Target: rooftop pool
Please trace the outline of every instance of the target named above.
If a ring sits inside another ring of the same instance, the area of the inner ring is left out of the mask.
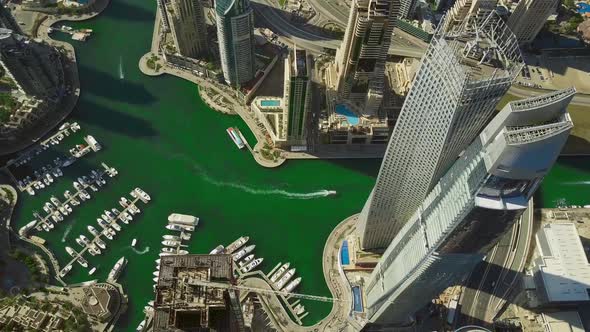
[[[354,126],[359,124],[359,117],[352,112],[346,105],[342,104],[338,104],[335,108],[335,111],[337,114],[345,116],[347,118],[347,122],[351,125]]]
[[[280,107],[281,105],[281,101],[279,100],[261,100],[260,103],[261,106],[264,107]]]

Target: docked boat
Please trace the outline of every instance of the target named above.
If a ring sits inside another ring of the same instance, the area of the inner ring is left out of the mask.
[[[125,257],[121,257],[116,263],[113,268],[109,273],[107,279],[107,280],[116,281],[124,267],[126,266],[127,262],[126,258]]]
[[[109,240],[113,240],[113,235],[112,237],[111,233],[106,230],[104,230],[102,234]]]
[[[77,244],[81,246],[81,247],[85,247],[85,245],[83,241],[79,238],[76,238],[75,240]]]
[[[35,192],[33,188],[29,187],[27,187],[26,190],[29,195],[34,196],[35,194]]]
[[[94,241],[98,247],[99,247],[104,250],[105,248],[106,250],[106,245],[104,241],[103,242],[100,238],[96,238]]]
[[[65,208],[63,205],[58,207],[59,212],[65,216],[67,216],[69,213]]]
[[[288,262],[284,264],[270,277],[270,281],[274,283],[287,271],[290,265],[290,263]]]
[[[227,132],[234,143],[239,149],[243,149],[245,145],[244,144],[237,131],[237,130],[231,127],[230,127],[226,129]]]
[[[50,230],[49,226],[47,225],[49,224],[42,224],[41,227],[44,231],[49,232]]]
[[[264,258],[259,258],[252,261],[243,267],[242,266],[242,271],[245,273],[249,272],[262,263],[263,259]]]
[[[162,244],[162,245],[170,247],[176,247],[180,245],[182,243],[179,241],[165,240],[161,242]]]
[[[248,236],[243,236],[239,238],[226,247],[225,252],[225,253],[230,254],[231,254],[248,242],[249,238]]]
[[[254,254],[251,254],[247,256],[242,260],[238,262],[239,266],[242,267],[247,264],[254,258]]]
[[[225,247],[222,245],[218,245],[217,247],[212,250],[209,254],[212,255],[219,254],[223,254],[225,250]]]
[[[193,226],[197,226],[200,218],[190,215],[175,213],[173,213],[168,216],[168,219],[169,223],[184,225]]]
[[[285,287],[283,290],[283,291],[288,292],[290,292],[294,290],[300,283],[302,279],[300,276],[292,281],[287,285]]]
[[[97,268],[95,267],[94,267],[87,273],[90,275],[94,274]]]
[[[100,226],[104,228],[108,228],[109,226],[109,224],[100,218],[97,218],[97,221]]]
[[[179,236],[169,235],[163,235],[163,239],[165,240],[180,241],[181,241],[181,238]]]
[[[118,209],[114,208],[112,208],[111,211],[115,217],[118,217],[120,215],[120,211]]]
[[[68,214],[72,212],[73,212],[73,210],[69,204],[65,204],[64,206],[65,210],[69,213]]]
[[[72,265],[68,265],[62,269],[59,273],[59,276],[62,278],[66,276],[71,270],[72,269]]]
[[[159,255],[161,257],[166,256],[173,255],[173,253],[164,252],[160,252]]]
[[[111,237],[115,237],[116,233],[113,229],[109,228],[104,231],[108,232],[111,236]]]
[[[181,232],[180,235],[181,240],[186,241],[190,240],[191,238],[191,233],[187,232]]]
[[[101,218],[106,221],[109,222],[113,221],[111,220],[113,219],[109,218],[103,213],[102,215],[101,213]]]
[[[141,211],[136,205],[132,204],[131,206],[130,204],[129,211],[133,214],[137,214],[141,212]]]
[[[131,247],[135,247],[136,243],[137,243],[137,239],[135,238],[134,238],[131,243]]]
[[[293,268],[289,270],[276,282],[275,286],[276,284],[277,289],[282,289],[285,284],[292,278],[295,273],[296,269],[294,268]]]
[[[79,238],[82,242],[83,243],[85,244],[83,245],[88,245],[90,242],[88,238],[84,235],[80,235]]]
[[[78,191],[83,189],[82,185],[76,181],[73,181],[73,185],[76,190],[78,190]]]
[[[145,200],[146,201],[150,201],[151,199],[151,197],[144,191],[140,188],[138,186],[135,190],[141,198]]]
[[[99,255],[102,253],[100,249],[94,244],[90,244],[88,247],[88,251],[90,254],[94,256]]]
[[[297,304],[294,309],[295,314],[299,316],[299,315],[303,314],[305,310],[303,305],[301,304]]]
[[[70,247],[66,246],[65,249],[66,251],[70,256],[75,257],[77,254],[77,252],[73,249]]]
[[[92,191],[97,192],[98,190],[98,189],[95,185],[91,184],[90,183],[89,187]]]
[[[127,198],[123,197],[122,196],[119,202],[119,203],[123,208],[127,208],[130,202]]]
[[[192,226],[187,226],[175,224],[169,224],[165,227],[169,230],[178,231],[180,232],[185,231],[190,232],[194,231],[194,227]]]
[[[87,266],[88,268],[88,262],[81,256],[79,256],[77,260],[77,261],[81,266],[86,268]]]
[[[95,236],[95,237],[100,235],[100,234],[93,226],[89,225],[88,224],[87,228],[90,233],[94,236]]]
[[[111,220],[115,219],[115,215],[110,211],[106,210],[104,211],[106,215],[109,219],[110,220]]]
[[[61,203],[55,196],[52,196],[50,199],[51,203],[52,203],[57,207],[58,207],[62,204]]]
[[[115,222],[114,221],[109,224],[113,229],[117,231],[121,231],[121,227]]]
[[[249,253],[253,251],[255,247],[255,245],[250,245],[241,250],[237,253],[232,255],[232,257],[234,261],[238,261]]]
[[[145,318],[144,321],[143,319],[137,327],[136,330],[138,332],[142,332],[144,330],[146,322]]]

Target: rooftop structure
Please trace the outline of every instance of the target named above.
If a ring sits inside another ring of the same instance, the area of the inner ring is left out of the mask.
[[[498,0],[457,0],[451,9],[450,8],[449,14],[455,23],[459,24],[465,20],[469,16],[475,15],[481,17],[487,17],[491,12],[495,10]]]
[[[223,289],[195,284],[194,281],[208,281],[220,283],[234,283],[233,268],[233,261],[231,255],[174,255],[161,257],[160,271],[156,291],[156,298],[154,306],[153,331],[190,330],[212,329],[219,331],[242,331],[244,325],[238,298],[233,290]]]
[[[574,311],[562,311],[564,312],[543,313],[542,316],[543,323],[545,327],[545,332],[581,332],[585,331],[582,321],[578,312]]]
[[[440,24],[422,61],[395,126],[374,188],[369,197],[359,218],[359,232],[362,248],[369,249],[387,247],[425,197],[460,154],[477,136],[495,112],[495,107],[521,70],[523,63],[516,39],[505,24],[493,13],[484,19],[472,16],[460,25],[454,25],[450,17],[446,16]]]
[[[545,303],[590,301],[590,267],[581,241],[574,223],[551,223],[543,226],[536,235],[536,241],[539,257],[535,259],[534,272],[539,298]]]
[[[311,83],[311,77],[312,65],[306,51],[295,47],[294,49],[290,50],[289,54],[285,62],[285,75],[283,105],[283,116],[284,128],[286,128],[287,140],[289,145],[306,145],[307,117],[309,113],[310,109],[312,90]]]
[[[573,126],[566,109],[576,90],[572,88],[517,102],[509,103],[486,127],[437,183],[393,240],[369,279],[366,289],[369,321],[373,324],[388,326],[404,325],[410,322],[414,313],[428,303],[445,289],[464,278],[510,228],[525,209],[544,177],[554,164]],[[516,130],[519,139],[513,139]]]

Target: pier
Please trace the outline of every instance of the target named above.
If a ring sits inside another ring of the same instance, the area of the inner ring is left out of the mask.
[[[104,240],[100,237],[104,236],[105,229],[98,235],[93,237],[89,243],[90,244],[86,244],[82,250],[76,252],[76,253],[69,262],[65,265],[63,269],[59,271],[59,275],[70,266],[71,266],[76,262],[81,259],[81,260],[85,260],[83,256],[88,250],[91,244],[95,243],[96,239]],[[124,208],[121,212],[115,219],[105,220],[109,225],[117,221],[122,219],[124,213],[131,213],[128,211],[137,205],[135,204],[139,201],[146,202],[138,197],[137,198],[133,198],[127,207]]]

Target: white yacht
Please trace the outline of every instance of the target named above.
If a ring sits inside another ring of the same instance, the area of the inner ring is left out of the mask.
[[[121,257],[116,263],[113,268],[109,273],[107,279],[108,280],[112,281],[116,281],[123,269],[126,265],[127,261],[125,257]]]

